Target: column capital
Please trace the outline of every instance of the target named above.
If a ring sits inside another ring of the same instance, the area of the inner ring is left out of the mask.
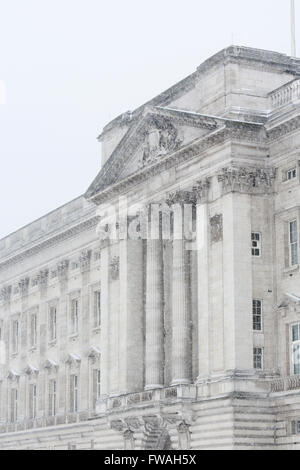
[[[208,197],[210,185],[211,184],[209,178],[204,178],[204,179],[197,181],[194,187],[193,186],[193,191],[195,194],[198,203],[207,203],[208,201]]]
[[[195,205],[196,203],[196,195],[194,191],[192,190],[177,190],[173,192],[168,194],[166,199],[166,203],[169,205],[180,204],[180,205],[187,204],[191,204]]]
[[[0,299],[4,301],[4,303],[9,303],[11,299],[12,290],[12,286],[10,285],[3,287],[0,292]]]

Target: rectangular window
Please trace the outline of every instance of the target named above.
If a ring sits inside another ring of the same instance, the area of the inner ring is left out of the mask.
[[[12,351],[13,353],[17,353],[19,348],[19,321],[17,320],[13,320],[12,323]]]
[[[96,291],[95,293],[94,291],[94,326],[97,327],[101,325],[101,293],[100,291]]]
[[[77,299],[72,299],[71,304],[71,334],[75,334],[78,333],[78,329],[79,311],[79,300]]]
[[[71,375],[70,378],[70,412],[74,412],[74,413],[78,411],[78,376],[76,375]]]
[[[296,420],[298,421],[292,421],[291,424],[291,431],[292,435],[296,435],[300,434],[300,420]]]
[[[252,232],[251,236],[252,252],[252,256],[256,257],[260,257],[261,255],[261,234],[257,232]]]
[[[291,351],[291,363],[292,361],[291,367],[292,373],[295,375],[300,375],[300,323],[299,323],[292,326]]]
[[[298,221],[294,220],[289,223],[289,237],[290,257],[290,266],[294,266],[298,264],[298,235],[297,222]]]
[[[101,392],[101,373],[100,369],[97,369],[93,370],[93,402],[94,408],[98,399],[99,400]]]
[[[37,414],[37,388],[36,384],[31,384],[29,390],[29,418],[31,419],[35,419]]]
[[[10,411],[10,415],[11,423],[15,423],[17,421],[18,413],[18,390],[14,388],[12,389],[11,390],[11,396]]]
[[[262,301],[260,300],[253,300],[253,330],[257,331],[261,331],[262,329]]]
[[[263,369],[263,349],[261,348],[254,348],[253,353],[253,363],[254,369],[261,370]]]
[[[50,342],[53,341],[55,341],[57,337],[57,309],[55,306],[51,306],[50,308],[49,315],[49,338]]]
[[[49,416],[55,416],[57,411],[57,384],[55,379],[53,379],[49,381]]]
[[[36,346],[37,344],[37,314],[35,313],[30,315],[30,346],[31,348]]]
[[[295,168],[291,168],[293,169],[289,169],[286,173],[286,180],[291,180],[296,178],[297,176],[297,169]]]

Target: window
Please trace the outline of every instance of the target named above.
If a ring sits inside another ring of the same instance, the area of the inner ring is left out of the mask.
[[[37,345],[37,314],[35,313],[30,315],[30,336],[29,341],[31,349]]]
[[[292,435],[295,435],[300,434],[300,420],[297,421],[295,420],[291,422],[291,431]]]
[[[95,407],[97,401],[100,397],[101,391],[101,373],[100,369],[97,369],[93,370],[93,401]]]
[[[291,180],[296,178],[297,176],[297,169],[295,168],[291,168],[293,169],[289,169],[286,173],[286,180]]]
[[[261,234],[257,232],[252,232],[251,236],[252,250],[252,256],[259,257],[260,257],[261,253]]]
[[[55,379],[53,379],[49,381],[49,416],[54,416],[56,415],[57,407],[57,384]]]
[[[297,226],[297,222],[296,220],[289,222],[289,242],[290,262],[290,266],[294,266],[298,264],[298,239]]]
[[[71,375],[70,378],[70,411],[73,412],[77,412],[78,410],[78,376],[76,375]]]
[[[71,304],[71,334],[75,334],[78,333],[78,326],[79,308],[79,300],[77,299],[72,299]]]
[[[53,341],[55,341],[57,337],[57,309],[55,306],[51,306],[50,308],[49,315],[49,338],[50,342]]]
[[[261,348],[254,348],[253,353],[253,361],[254,369],[262,370],[263,366],[263,349]]]
[[[14,388],[11,389],[11,394],[10,413],[10,417],[11,423],[15,423],[17,421],[18,413],[18,390]]]
[[[94,294],[94,326],[97,327],[101,325],[101,292],[99,291],[95,291]]]
[[[12,353],[14,353],[14,354],[18,352],[19,344],[19,321],[17,320],[13,320],[12,323]]]
[[[30,384],[29,393],[29,418],[31,419],[35,419],[37,414],[37,385],[35,384]]]
[[[262,329],[262,301],[260,300],[253,300],[253,330],[257,331],[261,331]]]
[[[300,323],[299,323],[292,326],[292,336],[291,355],[291,359],[292,365],[291,363],[292,373],[295,375],[300,375]]]

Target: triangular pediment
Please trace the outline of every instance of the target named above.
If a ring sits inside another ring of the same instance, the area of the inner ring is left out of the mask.
[[[86,198],[93,198],[93,196],[109,187],[134,175],[170,156],[180,149],[210,133],[217,129],[221,124],[217,118],[175,109],[156,107],[147,107],[139,119],[129,129],[86,193]]]

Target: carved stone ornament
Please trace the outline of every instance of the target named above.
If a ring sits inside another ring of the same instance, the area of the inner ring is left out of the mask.
[[[183,422],[179,424],[177,428],[178,434],[179,448],[183,450],[189,450],[190,448],[190,430],[188,425],[184,422]]]
[[[177,150],[180,146],[182,142],[178,135],[178,131],[169,120],[164,119],[157,117],[152,119],[150,131],[146,134],[142,153],[142,167],[155,162],[158,157],[166,155],[171,152]]]
[[[174,191],[174,192],[169,194],[166,200],[166,202],[169,206],[177,204],[193,204],[193,206],[196,202],[196,196],[195,192],[191,191],[183,190],[179,190],[178,191]]]
[[[204,179],[200,181],[197,181],[196,185],[194,186],[193,191],[195,193],[197,200],[197,202],[202,203],[207,202],[208,198],[208,194],[210,186],[210,180],[207,178]]]
[[[68,276],[69,260],[62,260],[57,266],[57,271],[58,277],[61,282],[66,281]]]
[[[216,243],[223,240],[223,218],[222,214],[217,214],[211,218],[210,221],[211,242],[212,243]]]
[[[1,300],[6,303],[9,303],[11,298],[12,288],[11,286],[6,286],[2,288],[0,292],[0,300]]]
[[[114,256],[110,261],[109,266],[110,279],[112,280],[116,280],[119,279],[119,268],[120,260],[118,256]]]
[[[274,168],[246,167],[227,167],[222,169],[222,173],[218,175],[218,180],[222,185],[222,190],[223,194],[230,192],[240,192],[254,194],[259,193],[257,194],[269,193],[273,191],[276,172]]]
[[[28,277],[20,280],[18,284],[19,290],[19,291],[22,296],[27,295],[29,286],[30,279]]]
[[[79,259],[80,265],[80,269],[82,273],[85,272],[89,271],[90,267],[91,255],[91,250],[83,250],[81,254]]]
[[[116,431],[121,432],[125,430],[126,428],[126,426],[123,420],[112,420],[111,422],[110,420],[110,425],[111,429],[115,430]]]
[[[49,270],[47,269],[43,269],[45,270],[41,270],[38,275],[37,278],[38,285],[40,289],[46,288],[47,286],[49,274]]]
[[[134,434],[131,430],[127,429],[123,434],[124,440],[124,450],[133,450],[134,448]]]

